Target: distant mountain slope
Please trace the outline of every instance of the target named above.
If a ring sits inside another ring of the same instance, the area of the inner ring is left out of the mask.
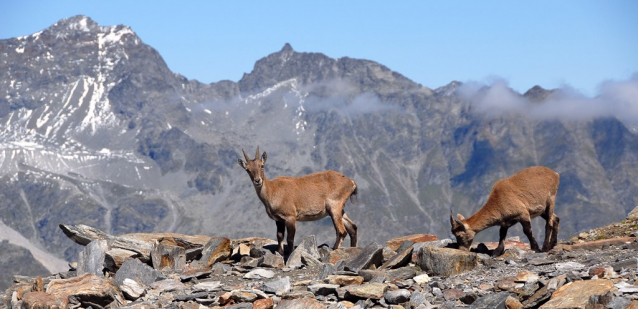
[[[347,204],[348,215],[359,225],[362,244],[404,234],[427,233],[448,237],[450,211],[469,215],[483,205],[494,182],[530,165],[547,165],[562,174],[556,212],[561,218],[561,236],[621,220],[638,202],[638,136],[615,117],[580,119],[529,116],[512,111],[496,112],[488,105],[476,105],[477,100],[493,102],[493,87],[481,88],[468,97],[463,84],[456,81],[437,89],[428,89],[373,61],[347,58],[333,59],[319,53],[298,53],[290,45],[256,62],[254,69],[237,82],[223,81],[206,85],[171,72],[157,51],[147,45],[127,26],[101,27],[87,17],[75,15],[31,36],[0,40],[0,216],[1,220],[36,244],[67,260],[76,260],[78,247],[64,238],[57,225],[88,223],[111,234],[148,231],[170,231],[235,237],[256,236],[275,237],[275,225],[266,214],[247,176],[236,163],[242,149],[253,155],[257,146],[268,153],[266,176],[297,175],[328,169],[338,170],[359,183],[359,204]],[[564,93],[535,87],[521,96],[510,89],[499,89],[524,105],[545,106]],[[298,226],[298,237],[314,233],[320,242],[334,242],[332,223],[327,219]],[[534,222],[536,235],[542,235],[544,221]],[[480,237],[494,238],[488,233]]]
[[[35,276],[47,274],[49,273],[47,269],[34,258],[30,251],[19,246],[11,244],[7,241],[0,241],[0,262],[0,271],[3,275],[0,276],[0,291],[4,291],[13,284],[12,275],[17,274],[28,276]]]

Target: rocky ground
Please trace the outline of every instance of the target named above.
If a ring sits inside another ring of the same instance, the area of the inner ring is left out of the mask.
[[[8,308],[45,308],[50,307],[89,308],[118,307],[129,308],[454,308],[638,308],[638,210],[633,210],[624,221],[582,233],[562,242],[549,253],[536,253],[517,238],[508,239],[505,253],[497,258],[489,256],[496,243],[476,244],[471,252],[458,251],[450,239],[439,240],[430,235],[411,235],[393,239],[382,245],[373,243],[361,248],[342,248],[333,251],[325,245],[317,246],[313,235],[298,241],[300,245],[285,259],[275,252],[275,242],[267,239],[251,238],[232,240],[226,238],[175,234],[135,234],[112,236],[87,226],[61,226],[62,231],[71,239],[86,246],[68,272],[42,277],[14,276],[15,284],[5,291],[2,304]]]

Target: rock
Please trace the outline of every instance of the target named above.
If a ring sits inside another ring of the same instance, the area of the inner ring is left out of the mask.
[[[325,309],[325,307],[319,302],[313,298],[300,298],[296,299],[284,299],[277,305],[277,309]]]
[[[115,281],[117,286],[121,286],[126,278],[128,278],[138,282],[139,283],[147,286],[158,280],[165,279],[164,275],[158,271],[136,259],[127,259],[122,265],[115,275]]]
[[[320,259],[321,257],[317,249],[315,237],[314,235],[309,235],[303,239],[299,245],[289,256],[286,262],[286,266],[293,269],[299,268],[303,265],[317,265],[321,264]]]
[[[384,298],[387,303],[392,304],[398,304],[406,302],[410,300],[410,298],[411,294],[409,290],[403,289],[399,289],[397,290],[389,290],[384,293]]]
[[[104,263],[105,257],[106,252],[110,250],[110,248],[107,241],[98,239],[90,242],[79,254],[77,269],[77,275],[94,274],[98,276],[103,276]]]
[[[149,285],[149,289],[153,290],[158,293],[168,292],[173,291],[181,291],[186,289],[187,287],[178,279],[164,279],[166,280],[162,280],[154,282]]]
[[[314,284],[309,286],[308,285],[308,290],[312,292],[313,294],[318,295],[326,296],[331,294],[335,294],[336,293],[336,289],[340,287],[338,284]]]
[[[272,298],[267,298],[265,299],[260,299],[256,300],[253,304],[253,309],[270,309],[274,308],[274,302]]]
[[[401,267],[403,268],[394,269],[386,271],[387,275],[386,277],[388,281],[393,281],[399,279],[404,280],[412,278],[416,276],[416,269],[413,267]]]
[[[579,271],[585,269],[585,265],[575,262],[564,262],[560,263],[557,263],[553,266],[559,271],[568,271],[575,270]]]
[[[231,255],[233,259],[238,260],[245,256],[250,256],[250,251],[251,247],[249,245],[242,243],[241,243],[236,246],[232,248],[232,252]]]
[[[532,282],[536,282],[539,280],[539,276],[531,271],[523,270],[524,271],[520,271],[514,279],[515,282],[524,283]]]
[[[637,220],[638,218],[638,207],[637,205],[634,209],[629,212],[626,218],[626,220]]]
[[[202,267],[211,268],[213,264],[226,260],[230,257],[231,251],[230,240],[225,237],[211,237],[209,241],[203,246],[202,252],[202,256],[199,261],[199,263],[195,263],[194,267],[197,268]],[[246,250],[246,256],[250,255],[249,254],[249,249]]]
[[[22,301],[22,308],[67,308],[68,304],[68,297],[64,295],[58,295],[48,294],[39,290],[34,292],[28,292],[23,295],[21,299]],[[20,307],[12,306],[14,308],[18,308]],[[16,302],[17,304],[17,297]]]
[[[310,298],[314,298],[315,297],[313,293],[309,291],[303,290],[292,290],[288,292],[283,294],[282,297],[284,299],[291,299]]]
[[[422,247],[419,251],[416,263],[419,267],[430,275],[447,277],[452,276],[474,269],[478,264],[478,258],[476,253],[468,252],[455,249],[428,247]]]
[[[269,278],[273,278],[274,276],[274,272],[269,270],[263,269],[254,269],[243,276],[244,279],[254,279]]]
[[[429,305],[425,297],[422,292],[417,291],[413,291],[410,296],[409,303],[410,305],[414,307],[419,306],[425,304]]]
[[[281,269],[285,266],[284,259],[280,254],[276,253],[272,253],[268,251],[266,251],[263,256],[259,258],[259,261],[258,266],[261,267],[280,269]]]
[[[247,269],[257,268],[259,264],[259,259],[248,256],[245,256],[241,258],[240,262],[235,265],[238,266],[242,268]]]
[[[615,273],[612,266],[599,266],[595,267],[591,267],[588,272],[589,276],[592,277],[596,276],[596,278],[612,278]]]
[[[364,279],[362,276],[355,276],[335,275],[330,275],[323,281],[325,281],[330,284],[335,284],[341,286],[355,285],[359,285],[363,283]]]
[[[191,279],[194,278],[201,278],[207,276],[212,273],[212,269],[208,269],[194,268],[192,266],[188,265],[183,269],[177,273],[182,281],[186,281]]]
[[[380,269],[390,269],[399,268],[407,265],[411,261],[413,249],[411,246],[403,251],[397,254],[387,261],[388,262],[383,263]]]
[[[376,267],[380,266],[383,260],[383,254],[382,256],[383,247],[376,243],[377,242],[372,242],[362,250],[360,254],[353,258],[344,262],[344,270],[349,270],[353,271],[358,272],[363,269],[367,269],[373,265]]]
[[[362,270],[358,272],[358,275],[364,278],[364,282],[384,282],[386,279],[386,272],[378,270]]]
[[[449,301],[454,300],[456,300],[464,296],[465,296],[465,294],[462,290],[456,289],[447,289],[442,291],[443,296],[445,300]]]
[[[286,277],[283,277],[276,280],[266,282],[261,285],[261,289],[265,292],[274,294],[281,295],[288,292],[291,288],[291,284],[290,279],[287,275]]]
[[[303,264],[309,266],[319,266],[323,264],[320,260],[316,258],[312,255],[306,252],[302,252],[301,255]]]
[[[408,240],[414,243],[418,243],[429,242],[439,240],[435,235],[421,234],[412,234],[414,235],[409,235],[391,239],[387,241],[385,245],[394,251],[398,249],[404,241]]]
[[[506,304],[507,300],[514,295],[508,292],[501,292],[493,294],[489,294],[478,299],[473,303],[470,308],[475,309],[502,309],[509,308]]]
[[[139,256],[139,254],[133,251],[117,248],[112,249],[105,252],[104,264],[104,268],[114,273],[119,269],[126,259],[131,258],[135,258]]]
[[[612,267],[614,271],[619,272],[623,270],[623,269],[627,269],[638,268],[638,258],[630,258],[632,259],[627,259],[611,264]]]
[[[370,283],[366,284],[347,286],[343,288],[346,290],[346,297],[351,296],[359,298],[368,299],[381,299],[384,295],[385,291],[389,288],[386,284],[382,283]]]
[[[324,279],[331,275],[333,275],[336,271],[336,267],[333,265],[329,263],[324,263],[322,267],[321,274],[320,272],[319,279]]]
[[[569,283],[561,287],[553,293],[549,301],[541,306],[540,308],[548,309],[555,308],[589,308],[598,305],[604,305],[612,299],[603,296],[613,291],[614,285],[611,280],[603,279],[596,279],[594,280],[581,280]]]
[[[430,281],[430,279],[429,275],[426,274],[423,274],[413,277],[413,279],[416,283],[421,284],[426,283]]]
[[[352,259],[360,254],[363,248],[355,247],[348,247],[346,248],[340,248],[329,252],[328,256],[323,258],[322,261],[325,263],[335,264],[340,261]]]
[[[164,242],[155,242],[151,250],[150,255],[152,263],[154,269],[161,270],[167,268],[173,270],[182,269],[186,264],[186,250],[181,247],[168,244]]]
[[[258,295],[254,293],[238,290],[233,290],[235,291],[231,291],[231,298],[236,301],[239,302],[247,302],[251,303],[258,299]]]
[[[117,287],[113,285],[110,281],[92,274],[85,274],[85,275],[68,279],[54,279],[50,281],[46,289],[46,293],[67,298],[73,297],[86,307],[92,304],[99,305],[103,307],[115,302],[121,306],[126,303],[123,296]]]
[[[314,235],[310,235],[303,238],[300,243],[295,250],[299,250],[300,249],[306,252],[316,259],[320,259],[322,257],[321,256],[318,251],[317,246],[316,239]]]
[[[222,289],[222,285],[220,281],[203,281],[205,282],[200,282],[194,285],[193,285],[192,289],[195,291],[205,291],[212,292],[219,291]]]
[[[226,306],[223,308],[228,309],[253,309],[253,304],[249,303],[238,303],[240,304]]]
[[[136,300],[142,296],[145,292],[146,291],[146,287],[131,279],[128,278],[124,279],[124,280],[122,285],[120,285],[120,289],[123,293],[126,298],[132,300]]]
[[[590,250],[603,249],[610,246],[619,246],[632,243],[636,241],[636,237],[623,237],[619,238],[604,239],[586,242],[572,245],[567,247],[566,249],[571,250]]]

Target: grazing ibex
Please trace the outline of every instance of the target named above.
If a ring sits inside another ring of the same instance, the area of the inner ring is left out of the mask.
[[[330,216],[335,228],[337,237],[333,249],[339,248],[347,233],[350,237],[352,247],[357,247],[357,225],[344,213],[344,208],[348,199],[357,195],[357,186],[355,182],[342,174],[335,171],[325,171],[299,177],[278,177],[272,180],[267,179],[264,172],[264,167],[267,157],[265,151],[259,159],[259,147],[257,148],[254,160],[250,160],[246,152],[242,150],[246,162],[238,159],[239,165],[243,167],[250,177],[259,198],[265,206],[268,216],[276,221],[277,231],[278,251],[283,257],[284,253],[283,239],[285,230],[287,230],[287,243],[290,251],[294,250],[294,238],[296,227],[296,221],[314,221]]]
[[[550,251],[556,244],[560,218],[554,214],[555,200],[559,184],[559,174],[549,168],[540,166],[536,166],[524,169],[509,177],[496,182],[485,205],[473,215],[466,219],[461,215],[457,214],[458,220],[454,219],[450,212],[450,219],[453,233],[456,237],[459,249],[468,250],[476,234],[485,229],[492,226],[500,226],[499,237],[499,243],[492,255],[497,256],[504,252],[504,241],[508,228],[515,224],[520,222],[533,250],[539,252],[539,247],[533,235],[530,219],[540,216],[546,220],[545,229],[545,237],[542,252]]]

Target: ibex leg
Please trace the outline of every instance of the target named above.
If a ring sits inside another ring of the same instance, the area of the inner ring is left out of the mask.
[[[290,220],[291,221],[286,221],[285,224],[287,232],[287,236],[288,252],[292,252],[294,249],[294,238],[296,230],[296,221]]]
[[[528,218],[525,220],[521,220],[520,222],[523,228],[523,230],[524,234],[528,237],[530,244],[531,249],[536,252],[540,252],[540,249],[533,235],[532,230],[531,224]]]
[[[344,213],[343,216],[343,222],[345,226],[347,232],[350,237],[351,243],[351,247],[357,247],[357,227],[355,223]]]
[[[551,237],[547,237],[548,229],[546,223],[546,234],[545,241],[543,247],[543,251],[546,252],[554,248],[557,243],[557,239],[559,228],[559,224],[560,220],[559,217],[554,214],[552,214],[551,220],[547,220],[552,222],[550,228],[549,226],[549,231],[551,235]]]
[[[546,213],[542,216],[546,220],[545,231],[545,236],[542,251],[546,252],[552,249],[555,245],[557,241],[558,223],[559,219],[554,213],[555,200],[555,196],[551,196],[547,202],[547,208]]]
[[[501,226],[499,232],[499,243],[497,247],[493,252],[492,256],[496,257],[502,255],[504,252],[504,241],[506,237],[509,226]]]
[[[346,234],[346,229],[344,223],[344,219],[342,215],[342,211],[333,211],[330,206],[329,208],[328,206],[328,212],[331,217],[332,218],[336,233],[336,240],[332,250],[334,250],[338,249],[345,238]]]
[[[277,229],[277,231],[278,251],[280,255],[284,256],[284,244],[283,244],[285,229],[285,222],[281,221],[276,221]]]

